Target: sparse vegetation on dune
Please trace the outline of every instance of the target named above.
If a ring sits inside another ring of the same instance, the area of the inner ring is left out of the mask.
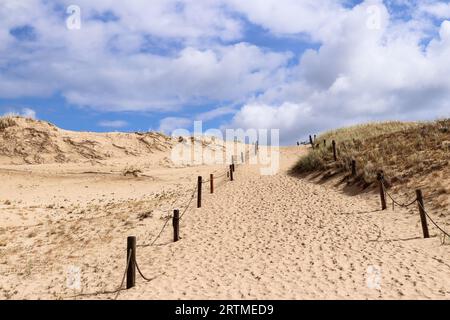
[[[296,173],[306,173],[318,170],[340,172],[349,172],[352,160],[356,160],[357,166],[357,177],[351,181],[362,182],[364,187],[368,187],[376,181],[377,172],[384,171],[386,182],[396,189],[407,186],[406,190],[412,191],[416,188],[422,188],[426,191],[428,196],[433,196],[437,199],[434,204],[440,207],[445,207],[449,205],[450,181],[449,158],[450,152],[450,118],[433,122],[417,122],[413,123],[393,122],[366,124],[331,131],[318,136],[316,143],[316,148],[300,159],[292,171]],[[337,141],[338,161],[334,163],[331,141]],[[323,140],[327,140],[327,146],[324,145]]]
[[[394,133],[405,130],[417,128],[421,125],[419,122],[410,122],[390,121],[388,122],[375,122],[346,127],[335,130],[329,131],[323,134],[318,137],[322,140],[327,139],[330,143],[332,139],[336,141],[336,142],[358,140],[364,140],[381,135],[385,134]]]
[[[13,118],[14,117],[8,116],[4,116],[0,117],[0,131],[1,131],[9,127],[16,125],[16,123]]]
[[[138,132],[132,133],[94,133],[69,131],[58,128],[49,122],[16,116],[5,116],[0,118],[0,164],[22,164],[76,163],[105,160],[131,156],[137,157],[151,154],[155,152],[163,152],[170,149],[174,142],[172,138],[159,133],[151,132],[142,133]]]

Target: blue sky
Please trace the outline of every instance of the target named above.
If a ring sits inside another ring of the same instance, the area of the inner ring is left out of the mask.
[[[304,138],[310,133],[359,122],[393,119],[406,120],[424,120],[450,116],[450,84],[450,5],[448,1],[382,0],[358,1],[269,0],[265,1],[211,0],[167,0],[118,2],[110,0],[47,1],[41,0],[14,1],[4,0],[0,5],[0,114],[16,113],[49,121],[65,129],[97,131],[133,131],[162,130],[168,133],[180,127],[191,129],[193,120],[204,120],[204,128],[280,128],[282,143],[289,144]]]

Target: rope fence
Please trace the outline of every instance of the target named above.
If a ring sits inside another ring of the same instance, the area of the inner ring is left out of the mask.
[[[384,179],[382,182],[383,189],[385,194],[392,200],[393,204],[394,204],[400,207],[404,208],[408,208],[413,205],[417,202],[417,197],[413,200],[407,203],[401,203],[394,199],[392,195],[388,192],[384,182]]]
[[[428,219],[432,222],[433,225],[443,233],[443,235],[447,236],[450,240],[450,236],[449,233],[448,233],[437,224],[427,212],[424,208],[422,204],[419,202],[418,201],[419,206],[423,211]]]
[[[419,211],[423,232],[424,238],[429,238],[429,235],[427,219],[442,233],[443,237],[443,243],[445,243],[445,237],[448,237],[450,240],[450,234],[444,230],[441,226],[439,226],[425,209],[422,192],[420,189],[416,190],[416,197],[412,200],[408,202],[403,203],[395,199],[391,193],[387,191],[386,183],[383,171],[378,171],[377,177],[379,188],[382,211],[387,209],[386,196],[392,201],[393,208],[394,210],[396,205],[402,208],[408,208],[417,203]],[[338,153],[337,144],[335,140],[332,140],[332,144],[333,160],[336,162],[338,159]],[[316,135],[312,136],[311,134],[309,137],[309,143],[313,149],[320,146],[316,141]],[[356,161],[352,159],[350,168],[351,172],[351,176],[356,177]],[[326,146],[326,140],[324,140],[324,146]],[[296,145],[300,145],[299,141]]]
[[[196,207],[201,208],[201,199],[202,185],[209,183],[210,185],[210,193],[214,193],[214,182],[219,182],[222,180],[222,182],[233,181],[233,174],[235,171],[235,167],[245,164],[245,157],[243,151],[241,153],[241,164],[235,163],[235,157],[232,157],[231,164],[226,170],[222,169],[215,170],[210,176],[209,180],[203,180],[201,176],[198,177],[198,180],[192,191],[188,200],[182,208],[182,213],[177,209],[165,219],[164,223],[159,231],[152,241],[146,244],[138,245],[136,243],[136,237],[130,235],[127,239],[127,260],[125,269],[119,286],[115,290],[81,294],[76,296],[84,296],[106,294],[115,294],[113,299],[117,300],[121,291],[129,289],[135,286],[136,282],[136,270],[142,279],[148,282],[153,281],[156,277],[152,278],[145,276],[138,264],[136,257],[136,247],[145,247],[154,246],[157,241],[158,241],[169,224],[170,219],[173,221],[174,235],[174,242],[176,242],[180,239],[179,234],[179,223],[191,207],[193,201],[197,194],[198,206]],[[255,145],[255,154],[258,153],[259,146],[257,142]],[[248,157],[250,153],[248,150],[245,154]],[[220,184],[216,183],[216,188]],[[221,179],[225,177],[229,179]],[[125,282],[126,282],[126,286],[124,287]]]
[[[130,249],[127,253],[128,259],[127,257],[127,262],[125,270],[120,284],[117,290],[115,291],[117,292],[115,297],[114,300],[118,300],[117,299],[119,295],[121,290],[123,290],[123,286],[128,272],[132,256],[132,252]]]
[[[127,238],[127,260],[125,269],[119,286],[114,291],[106,291],[90,294],[79,294],[82,295],[115,294],[114,301],[119,297],[121,291],[129,289],[136,285],[136,271],[143,280],[149,282],[153,281],[156,277],[151,278],[144,275],[136,259],[136,247],[146,247],[153,246],[158,241],[169,224],[172,219],[174,234],[173,242],[179,241],[179,223],[184,217],[191,207],[194,199],[197,194],[197,208],[201,208],[202,185],[210,183],[210,194],[214,193],[214,186],[217,187],[228,181],[234,181],[234,176],[235,168],[240,166],[246,163],[245,159],[250,159],[250,151],[246,151],[245,156],[241,152],[241,163],[237,163],[236,158],[232,157],[230,166],[225,169],[219,169],[210,174],[210,178],[206,180],[199,176],[196,184],[193,188],[188,199],[182,209],[180,215],[180,210],[176,209],[165,219],[164,223],[154,239],[147,244],[136,246],[136,237],[131,236]],[[393,204],[403,208],[408,208],[416,203],[418,203],[424,238],[429,238],[427,219],[443,234],[445,242],[445,236],[450,239],[450,235],[432,219],[425,209],[421,190],[416,190],[416,197],[410,202],[403,203],[395,199],[392,194],[388,192],[384,178],[382,170],[378,175],[382,211],[387,209],[386,200],[386,196],[391,200]],[[336,162],[338,154],[335,141],[333,139],[332,144],[333,157]],[[356,161],[352,160],[351,168],[352,176],[356,176]],[[310,142],[314,149],[316,141],[316,136],[310,136]],[[260,144],[257,141],[254,151],[257,156]],[[125,280],[127,286],[124,288]],[[326,145],[326,140],[323,144]]]
[[[392,200],[393,206],[396,205],[403,208],[408,208],[413,205],[417,203],[421,220],[423,231],[424,238],[429,238],[428,224],[426,220],[430,220],[435,227],[443,234],[444,238],[447,237],[450,239],[449,233],[444,230],[441,226],[439,226],[425,209],[422,192],[420,189],[416,190],[416,197],[411,202],[405,203],[401,203],[394,198],[387,190],[383,174],[379,181],[381,188],[381,192],[386,195]],[[383,204],[383,196],[381,193],[380,195]],[[384,207],[382,203],[383,208]]]

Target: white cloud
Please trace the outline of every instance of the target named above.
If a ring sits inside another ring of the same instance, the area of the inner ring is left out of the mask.
[[[237,127],[261,126],[267,128],[280,128],[283,143],[292,143],[297,139],[322,130],[363,121],[390,119],[431,119],[438,116],[450,116],[450,83],[450,65],[447,60],[450,55],[450,22],[444,22],[440,28],[440,38],[434,39],[425,48],[421,43],[421,35],[412,29],[405,29],[400,26],[402,22],[390,20],[388,12],[383,7],[382,11],[383,27],[379,30],[371,30],[364,27],[367,4],[362,4],[349,12],[335,36],[325,41],[318,50],[309,50],[301,57],[299,65],[295,68],[291,80],[268,90],[245,105],[233,120],[231,125]],[[295,118],[294,122],[288,115]]]
[[[243,0],[156,0],[149,2],[134,0],[123,2],[108,0],[91,1],[79,0],[83,21],[81,30],[69,31],[51,2],[40,0],[19,1],[5,0],[0,6],[0,98],[49,97],[58,92],[70,103],[108,111],[138,110],[176,112],[185,106],[208,105],[243,105],[234,116],[231,126],[280,128],[283,141],[290,141],[315,130],[364,120],[389,118],[408,119],[430,118],[449,114],[450,88],[450,63],[450,22],[446,21],[437,27],[434,18],[448,19],[448,4],[440,1],[389,0],[387,9],[381,0],[367,0],[351,9],[349,1],[315,0]],[[275,36],[313,41],[319,48],[301,53],[295,65],[289,52],[276,52],[245,42],[246,19]],[[236,112],[235,108],[222,107],[187,118],[170,117],[161,120],[160,129],[166,131],[190,125],[192,119],[210,120]],[[28,25],[34,27],[35,39],[19,41],[9,32],[13,27]],[[407,6],[407,15],[392,11],[395,6]],[[98,16],[112,16],[109,22],[99,21]],[[63,5],[73,4],[68,0]]]
[[[277,34],[304,34],[315,40],[319,40],[331,32],[334,27],[341,20],[341,15],[346,10],[341,6],[344,1],[338,0],[323,0],[319,1],[315,0],[267,0],[263,1],[257,0],[248,0],[244,1],[238,0],[229,0],[227,2],[230,7],[244,14],[253,23],[261,26]]]
[[[13,108],[9,108],[8,112],[5,113],[4,116],[20,116],[33,119],[36,119],[36,111],[30,108],[19,108],[21,109]]]
[[[162,119],[160,122],[159,131],[169,135],[175,130],[180,129],[184,129],[188,130],[192,123],[192,120],[188,119],[189,118],[175,117],[169,117]]]
[[[300,124],[306,124],[310,121],[311,108],[308,104],[286,102],[276,106],[259,103],[253,103],[245,105],[234,117],[232,121],[232,125],[237,128],[248,129],[257,128],[272,129],[279,129],[283,131],[282,134],[284,137],[284,142],[286,142],[286,137],[294,140],[298,138],[296,135],[298,134]]]
[[[181,39],[191,44],[196,43],[199,39],[216,38],[223,40],[238,40],[242,34],[242,27],[241,22],[223,9],[223,2],[215,0],[152,0],[151,2],[139,0],[120,1],[112,0],[77,0],[76,4],[81,7],[82,15],[87,18],[108,13],[116,17],[118,21],[113,21],[109,25],[118,25],[128,33],[144,33],[163,38],[170,38]],[[74,2],[71,0],[63,1],[66,7]]]
[[[102,127],[113,128],[122,128],[128,126],[128,122],[121,120],[103,120],[99,122],[98,121],[98,125]]]
[[[36,113],[33,109],[27,108],[23,108],[21,114],[22,116],[35,119],[36,117]]]
[[[446,19],[450,18],[450,3],[446,3],[437,1],[434,1],[430,2],[426,2],[421,4],[418,9],[420,12],[428,14],[438,18]]]
[[[216,40],[237,40],[241,35],[240,20],[233,18],[223,9],[220,1],[155,1],[149,2],[139,1],[120,2],[114,1],[78,1],[83,21],[81,30],[68,30],[63,20],[53,11],[51,3],[36,0],[20,3],[8,0],[0,8],[0,48],[2,74],[0,76],[0,97],[11,98],[34,96],[45,97],[59,92],[71,103],[106,110],[169,110],[182,105],[211,100],[230,100],[243,99],[257,91],[264,90],[280,80],[283,74],[277,71],[289,60],[289,54],[268,52],[255,46],[244,43],[221,45]],[[18,41],[8,31],[16,26],[32,26],[36,35],[36,41]],[[118,19],[105,23],[91,18],[105,13],[109,12]]]
[[[223,107],[216,108],[212,110],[198,114],[197,114],[195,118],[200,121],[208,121],[221,117],[221,116],[233,114],[237,112],[235,108],[227,106]]]

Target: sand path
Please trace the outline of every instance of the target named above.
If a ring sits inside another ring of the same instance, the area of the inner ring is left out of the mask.
[[[380,213],[377,194],[350,196],[327,184],[320,184],[288,175],[288,170],[306,149],[300,148],[282,148],[280,170],[275,176],[262,176],[257,165],[242,165],[237,168],[234,182],[221,181],[216,184],[216,192],[211,196],[206,183],[202,209],[195,209],[195,199],[181,222],[181,241],[173,244],[171,222],[155,245],[137,248],[138,263],[146,276],[155,279],[148,283],[138,277],[136,288],[120,292],[120,299],[347,299],[433,298],[445,299],[450,297],[450,246],[441,244],[439,237],[423,240],[417,211],[388,210]],[[181,210],[188,199],[197,175],[207,176],[224,165],[178,168],[144,167],[144,172],[155,179],[126,177],[118,175],[71,175],[64,173],[72,167],[62,167],[57,175],[52,171],[39,173],[39,168],[32,167],[33,174],[9,171],[3,172],[2,196],[13,204],[2,204],[0,235],[0,298],[12,299],[113,299],[115,294],[99,294],[117,288],[123,275],[126,237],[135,234],[139,245],[151,243],[167,217],[178,205]],[[66,285],[70,266],[81,268],[81,292]],[[117,171],[121,165],[110,167]],[[431,235],[437,232],[430,226]],[[368,269],[379,270],[368,274]]]
[[[295,149],[285,149],[282,153],[282,170],[275,176],[261,176],[257,167],[247,165],[237,168],[236,181],[227,183],[217,189],[215,195],[205,195],[203,208],[190,210],[181,223],[181,242],[171,243],[171,226],[163,235],[157,247],[138,248],[138,262],[149,277],[157,276],[152,282],[145,282],[138,278],[136,288],[121,293],[120,299],[351,299],[432,298],[445,299],[450,297],[450,277],[449,246],[442,246],[438,237],[425,240],[420,238],[421,232],[418,216],[399,211],[372,212],[378,208],[376,196],[370,199],[357,196],[350,197],[327,187],[289,176],[287,170],[299,156]],[[379,266],[381,281],[377,280],[376,273],[366,274],[372,266]],[[368,277],[374,279],[371,286],[366,285]]]

